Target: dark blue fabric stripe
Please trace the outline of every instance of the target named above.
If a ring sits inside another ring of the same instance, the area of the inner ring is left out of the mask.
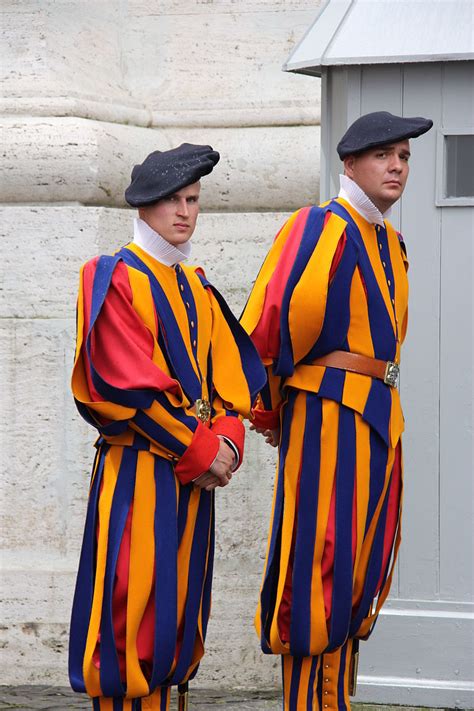
[[[148,276],[159,322],[165,333],[165,347],[174,372],[188,398],[193,402],[200,398],[202,387],[192,365],[189,354],[184,342],[171,305],[163,289],[153,273],[140,258],[127,248],[122,248],[118,254],[130,266],[134,267]]]
[[[98,502],[103,473],[105,456],[109,448],[107,444],[97,451],[94,469],[97,464],[89,496],[79,567],[76,584],[71,619],[69,653],[69,676],[71,685],[74,691],[85,693],[85,685],[83,675],[83,661],[87,638],[91,613],[95,578],[95,561],[97,517]]]
[[[161,703],[160,711],[167,711],[168,688],[169,687],[163,687],[160,691],[160,705]]]
[[[343,391],[345,382],[346,371],[330,367],[327,367],[323,376],[318,393],[320,397],[342,402]]]
[[[214,562],[215,540],[215,503],[214,490],[211,493],[211,513],[210,534],[210,538],[208,560],[203,592],[202,607],[202,626],[204,641],[206,637],[211,605],[211,593]]]
[[[113,711],[123,711],[123,706],[124,706],[123,702],[123,698],[115,697],[113,700]]]
[[[271,624],[273,618],[276,592],[279,574],[282,515],[284,496],[284,470],[286,457],[288,452],[290,431],[295,401],[298,392],[290,389],[287,403],[282,408],[282,427],[281,442],[279,450],[278,473],[276,484],[276,495],[266,570],[260,598],[261,606],[261,645],[263,653],[271,653],[268,643]]]
[[[364,582],[364,586],[361,600],[353,618],[350,629],[350,635],[354,636],[357,632],[363,620],[369,613],[374,599],[377,593],[377,584],[381,576],[381,570],[383,559],[383,551],[390,486],[387,490],[377,526],[377,528],[371,550],[366,574]]]
[[[176,265],[175,270],[177,277],[177,282],[180,289],[182,298],[185,304],[187,312],[190,339],[193,355],[198,369],[200,382],[202,383],[203,379],[199,364],[197,353],[198,351],[198,343],[197,312],[194,298],[191,287],[185,273],[180,265]],[[194,326],[191,325],[193,322]]]
[[[347,221],[346,233],[359,248],[358,262],[367,291],[367,301],[371,334],[374,350],[374,357],[385,360],[393,360],[396,352],[396,337],[382,293],[374,272],[360,232],[350,213],[341,205],[333,200],[328,209]]]
[[[176,515],[177,506],[175,480],[172,464],[156,456],[154,472],[156,496],[154,526],[155,550],[155,621],[153,666],[150,683],[150,689],[154,689],[164,683],[168,676],[174,659],[177,637],[177,596],[178,574],[177,567],[178,533]]]
[[[341,405],[339,413],[338,451],[337,456],[336,475],[335,534],[335,544],[333,578],[332,607],[329,642],[327,651],[331,651],[342,645],[346,639],[350,623],[352,604],[352,514],[354,483],[356,462],[355,429],[355,417],[354,412]]]
[[[341,650],[337,687],[338,695],[338,711],[347,711],[347,706],[344,699],[344,678],[346,666],[348,646],[346,641]]]
[[[322,400],[312,393],[306,393],[306,418],[303,442],[302,464],[300,478],[296,536],[293,567],[290,639],[290,651],[292,655],[310,656],[311,606],[311,585],[316,528],[320,470],[320,435],[322,424]]]
[[[345,349],[347,334],[350,322],[351,313],[350,308],[350,296],[353,277],[359,255],[357,247],[352,240],[347,239],[340,261],[328,289],[324,320],[320,334],[315,344],[304,359],[305,362],[309,362],[334,350]]]
[[[93,705],[93,711],[100,711],[100,698],[98,697],[96,697],[92,699]]]
[[[182,456],[186,450],[186,446],[175,437],[165,428],[143,412],[139,410],[132,419],[132,420],[145,434],[170,451],[178,456]],[[197,427],[198,420],[194,420],[194,431]]]
[[[317,244],[324,226],[325,211],[318,207],[314,206],[308,212],[300,244],[286,284],[282,299],[280,319],[280,353],[274,368],[275,374],[287,377],[293,374],[294,368],[293,352],[289,327],[289,307],[293,292],[300,279]]]
[[[298,695],[301,672],[302,661],[301,657],[293,657],[290,692],[289,699],[289,711],[297,711],[298,707]]]
[[[232,333],[239,351],[240,355],[242,369],[249,389],[250,397],[250,401],[253,403],[256,397],[265,384],[267,379],[266,372],[256,349],[252,341],[232,312],[220,293],[201,274],[197,274],[205,288],[210,288]],[[225,398],[225,394],[220,393]]]
[[[380,380],[373,378],[368,397],[364,408],[363,417],[370,425],[375,428],[387,445],[390,443],[390,434],[389,429],[390,425],[391,405],[391,396],[390,387]]]
[[[388,458],[388,449],[383,440],[372,430],[370,430],[370,468],[369,491],[369,496],[365,529],[365,535],[366,535],[372,520],[383,489]]]
[[[124,530],[134,493],[137,460],[138,454],[136,450],[124,447],[113,497],[109,521],[107,553],[102,611],[100,632],[101,636],[100,649],[100,680],[103,696],[121,696],[125,691],[121,682],[118,657],[116,648],[113,621],[112,601],[117,562]]]
[[[188,592],[185,610],[185,617],[182,643],[175,671],[170,681],[171,684],[181,683],[186,675],[191,664],[196,637],[198,633],[198,618],[203,588],[208,544],[208,533],[211,522],[212,494],[201,489],[190,560],[188,575]]]
[[[190,496],[193,489],[193,483],[185,485],[179,485],[179,496],[177,520],[178,540],[178,549],[181,542],[184,532],[187,520],[188,511]]]
[[[307,698],[306,711],[312,711],[316,706],[314,699],[314,685],[317,668],[319,657],[317,656],[313,656],[311,665],[311,669],[309,678]]]

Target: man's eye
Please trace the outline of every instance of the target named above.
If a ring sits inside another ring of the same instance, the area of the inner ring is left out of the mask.
[[[377,152],[377,157],[381,158],[385,158],[386,157],[386,153],[384,152],[379,152],[378,154]]]
[[[195,203],[199,200],[198,199],[197,197],[190,197],[189,199],[188,197],[188,202],[191,203]]]

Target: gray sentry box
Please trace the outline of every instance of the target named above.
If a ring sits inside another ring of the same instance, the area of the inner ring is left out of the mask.
[[[412,143],[411,171],[405,195],[391,217],[406,239],[410,265],[410,319],[408,337],[402,355],[402,398],[406,417],[403,545],[391,595],[369,644],[362,644],[358,700],[427,706],[469,708],[474,706],[473,660],[473,441],[472,436],[473,356],[474,110],[473,0],[331,0],[324,5],[314,23],[285,64],[284,70],[322,77],[321,201],[337,193],[341,166],[335,146],[349,124],[360,115],[375,110],[387,110],[399,115],[431,117],[435,128]]]

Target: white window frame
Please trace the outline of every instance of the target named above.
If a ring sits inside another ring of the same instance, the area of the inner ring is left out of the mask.
[[[452,128],[441,128],[437,131],[436,150],[436,188],[435,205],[441,207],[448,206],[474,206],[474,196],[448,197],[444,194],[445,190],[446,162],[445,137],[453,135],[474,135],[474,127]]]

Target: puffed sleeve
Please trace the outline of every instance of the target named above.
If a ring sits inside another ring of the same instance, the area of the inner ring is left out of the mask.
[[[146,323],[134,306],[134,298],[130,282],[131,272],[123,261],[117,260],[111,265],[112,257],[100,257],[88,262],[81,271],[77,318],[78,331],[75,362],[72,379],[72,388],[80,413],[103,434],[113,436],[131,429],[145,437],[163,454],[176,462],[175,472],[182,483],[187,483],[208,470],[218,452],[219,442],[217,434],[200,422],[190,405],[178,381],[170,376],[157,339],[158,327],[152,306],[146,311],[153,320]]]
[[[242,324],[251,337],[267,369],[267,385],[261,392],[259,401],[253,411],[254,423],[257,427],[272,428],[278,426],[281,401],[281,385],[285,378],[293,374],[295,366],[316,344],[323,328],[328,292],[341,262],[344,258],[346,247],[345,221],[333,213],[317,207],[306,207],[295,212],[279,231],[256,280],[241,318]]]

